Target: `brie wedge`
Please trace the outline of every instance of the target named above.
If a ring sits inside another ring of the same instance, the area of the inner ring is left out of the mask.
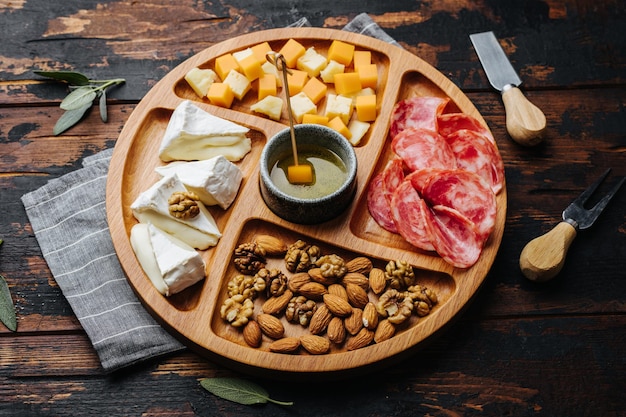
[[[188,100],[185,100],[178,105],[172,114],[161,143],[158,156],[164,161],[183,160],[187,161],[208,159],[218,155],[224,155],[228,160],[235,161],[239,160],[251,150],[251,141],[246,135],[250,129],[240,125],[210,114]]]
[[[213,218],[202,202],[197,202],[201,212],[196,216],[185,220],[176,218],[169,213],[169,205],[168,200],[172,193],[179,191],[187,191],[183,184],[177,176],[175,174],[164,177],[147,190],[140,194],[131,206],[131,210],[139,222],[153,224],[162,230],[181,240],[194,248],[203,250],[216,245],[221,235]]]
[[[195,193],[206,206],[217,205],[226,210],[231,204],[237,195],[242,179],[242,174],[240,169],[234,164],[226,159],[224,156],[220,155],[203,161],[183,162],[173,162],[166,165],[157,167],[156,172],[163,177],[174,174],[176,174],[187,189]]]
[[[138,223],[131,230],[130,243],[144,271],[155,287],[162,295],[169,296],[179,292],[200,281],[205,278],[205,264],[199,253],[192,247],[160,230],[152,224],[146,224]]]

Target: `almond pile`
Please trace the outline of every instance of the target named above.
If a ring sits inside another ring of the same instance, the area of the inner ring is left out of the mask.
[[[401,261],[390,261],[384,269],[375,267],[369,258],[361,256],[345,261],[336,254],[322,255],[317,247],[298,241],[288,246],[279,238],[267,235],[259,235],[250,243],[245,243],[239,246],[256,252],[255,262],[260,268],[254,277],[244,280],[240,274],[235,280],[241,286],[242,281],[259,284],[259,276],[274,280],[265,284],[265,291],[247,291],[260,301],[252,314],[248,313],[236,321],[231,321],[230,316],[223,314],[222,318],[241,330],[243,339],[250,347],[267,349],[272,352],[293,354],[305,352],[314,355],[328,354],[335,348],[351,351],[390,339],[395,335],[398,327],[413,315],[421,317],[429,313],[438,301],[434,292],[416,283],[412,267]],[[265,257],[284,257],[288,275],[274,269],[268,272],[263,263]],[[290,330],[299,325],[309,331]],[[405,280],[398,280],[398,274],[405,274]],[[405,288],[399,287],[397,282],[406,282]],[[232,292],[233,280],[228,287]]]

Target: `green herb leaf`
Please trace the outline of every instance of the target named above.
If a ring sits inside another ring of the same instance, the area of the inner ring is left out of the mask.
[[[61,109],[66,110],[74,110],[82,108],[87,105],[92,105],[95,98],[96,98],[97,94],[92,87],[83,86],[78,88],[74,90],[64,98],[60,105]]]
[[[92,103],[90,103],[81,108],[66,111],[59,119],[55,125],[53,129],[53,134],[58,135],[62,133],[80,121],[85,113],[92,105]]]
[[[99,108],[100,112],[101,120],[106,123],[108,119],[108,114],[106,100],[106,90],[102,90],[99,100]]]
[[[62,81],[65,81],[73,85],[89,85],[89,78],[81,73],[73,71],[34,71],[35,74],[46,77]]]
[[[17,321],[15,309],[9,289],[5,279],[1,274],[0,276],[0,320],[9,330],[13,331],[17,331]]]
[[[283,402],[274,400],[270,398],[266,390],[260,386],[248,380],[236,378],[223,377],[221,378],[209,378],[199,381],[202,387],[213,394],[224,399],[245,405],[256,404],[270,402],[281,405],[293,405],[293,402]]]

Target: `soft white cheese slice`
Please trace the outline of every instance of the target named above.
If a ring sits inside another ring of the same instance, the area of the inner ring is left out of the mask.
[[[210,114],[188,100],[184,100],[176,107],[169,121],[159,149],[159,156],[163,161],[182,160],[199,160],[206,159],[223,153],[228,160],[240,160],[251,148],[251,140],[245,136],[250,129],[240,125]]]
[[[224,156],[220,155],[206,160],[189,162],[173,162],[166,165],[157,167],[156,172],[163,177],[174,174],[176,174],[187,189],[195,193],[206,206],[217,205],[226,210],[231,204],[237,195],[242,179],[242,174],[240,169],[236,165],[229,161]]]
[[[165,296],[175,294],[200,281],[205,278],[205,265],[200,255],[195,249],[152,225],[140,223],[132,227],[130,241],[134,251],[144,271],[158,291]]]
[[[188,191],[177,176],[174,174],[164,177],[147,190],[140,194],[131,205],[131,209],[135,217],[142,223],[151,223],[193,247],[202,250],[217,244],[221,234],[212,216],[202,202],[197,202],[201,212],[193,218],[184,220],[176,218],[170,214],[168,200],[172,193],[179,191]]]

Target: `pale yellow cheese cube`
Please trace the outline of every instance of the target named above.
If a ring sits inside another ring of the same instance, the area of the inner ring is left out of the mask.
[[[281,117],[283,102],[281,98],[274,96],[269,95],[265,97],[261,100],[251,106],[250,109],[255,112],[263,114],[269,117],[274,120],[279,120]]]
[[[246,49],[232,53],[232,55],[238,63],[239,64],[241,64],[241,61],[246,58],[250,56],[254,56],[253,51],[251,48],[246,48]]]
[[[347,127],[351,134],[349,140],[353,146],[357,146],[361,141],[369,129],[371,124],[354,119],[350,121]]]
[[[188,71],[184,78],[190,86],[199,97],[205,97],[208,91],[211,84],[217,80],[217,74],[211,69],[202,69],[195,67]]]
[[[335,74],[343,73],[345,70],[345,65],[332,60],[330,60],[326,67],[320,72],[320,76],[325,83],[334,83],[334,78]]]
[[[241,100],[250,89],[251,87],[251,82],[242,74],[235,70],[231,70],[224,81],[224,84],[228,85],[237,99]]]
[[[290,101],[294,119],[297,123],[301,123],[303,118],[304,114],[317,114],[317,107],[305,93],[301,92],[290,98]]]
[[[328,94],[326,102],[325,114],[323,114],[329,118],[329,120],[335,118],[333,117],[338,117],[342,120],[344,124],[348,123],[351,117],[353,109],[353,101],[351,98],[340,95],[332,94]]]
[[[297,59],[297,63],[296,65],[297,69],[304,71],[311,77],[317,77],[320,73],[322,69],[326,67],[327,63],[327,58],[319,53],[315,51],[314,47],[310,47],[302,56]]]

